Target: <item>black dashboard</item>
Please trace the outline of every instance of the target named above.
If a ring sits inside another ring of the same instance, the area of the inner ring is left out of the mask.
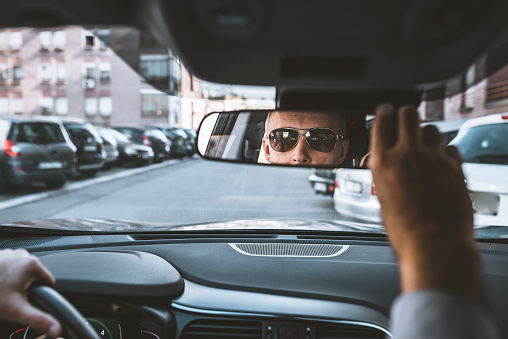
[[[234,338],[301,339],[350,338],[383,338],[389,335],[389,310],[400,289],[397,262],[389,243],[381,238],[326,236],[295,232],[283,234],[251,234],[244,236],[230,233],[150,234],[114,234],[8,239],[0,240],[0,248],[24,247],[37,256],[53,273],[57,280],[55,288],[77,307],[102,338],[178,338],[191,339]],[[478,247],[482,253],[486,284],[493,312],[503,337],[508,335],[508,324],[503,321],[508,312],[508,245],[496,243],[478,242]],[[30,338],[23,327],[14,324],[0,323],[0,333],[2,338]]]

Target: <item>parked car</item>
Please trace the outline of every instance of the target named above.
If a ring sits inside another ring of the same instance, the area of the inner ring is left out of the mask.
[[[112,165],[117,162],[119,156],[118,143],[116,139],[110,134],[109,129],[102,127],[94,126],[99,133],[103,141],[106,154],[106,165]]]
[[[455,139],[450,143],[458,148],[463,158],[463,170],[467,181],[467,185],[470,192],[475,214],[475,225],[479,226],[498,225],[506,225],[508,221],[508,113],[501,113],[469,120],[462,125]]]
[[[466,120],[458,120],[454,121],[439,121],[425,122],[421,124],[422,127],[431,124],[437,127],[442,137],[443,143],[447,145],[454,139],[457,134],[459,129]]]
[[[135,143],[145,145],[151,147],[153,151],[154,155],[154,162],[160,162],[169,157],[172,148],[171,143],[161,131],[157,129],[148,127],[112,127],[116,130],[127,136],[129,140]]]
[[[35,117],[2,116],[0,120],[0,141],[3,146],[0,152],[0,183],[12,185],[27,184],[33,184],[41,181],[51,188],[62,187],[74,173],[76,164],[76,148],[72,143],[61,122],[40,120]]]
[[[336,169],[313,169],[313,173],[308,178],[311,186],[315,191],[316,194],[320,194],[333,196],[335,188]]]
[[[73,144],[77,147],[77,157],[78,161],[77,168],[77,174],[84,177],[93,177],[100,169],[104,167],[107,158],[107,154],[104,147],[104,143],[100,135],[93,125],[81,119],[68,117],[70,118],[58,118],[61,120],[71,139]]]
[[[341,215],[352,219],[380,224],[382,220],[380,210],[380,205],[376,193],[370,169],[338,169],[336,173],[335,188],[333,197],[335,210]]]
[[[171,154],[172,157],[179,157],[191,155],[193,151],[192,144],[188,135],[183,129],[179,128],[162,125],[154,125],[149,127],[155,128],[163,132],[167,139],[171,141],[172,145]]]
[[[150,164],[154,161],[154,153],[151,147],[144,145],[134,143],[129,140],[126,135],[123,134],[116,130],[109,128],[106,129],[112,137],[114,137],[117,143],[119,152],[118,163],[121,165],[131,165],[138,166]]]
[[[191,155],[197,152],[196,143],[196,136],[197,138],[196,130],[194,129],[183,129],[184,132],[188,135],[190,144],[191,144],[192,148],[191,152],[190,150],[190,155]]]

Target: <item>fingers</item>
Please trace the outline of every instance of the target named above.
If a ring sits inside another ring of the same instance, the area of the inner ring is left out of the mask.
[[[398,114],[398,118],[399,122],[398,127],[398,143],[407,146],[411,145],[415,145],[419,140],[420,129],[419,124],[419,118],[417,110],[415,108],[406,106],[399,109]]]
[[[459,164],[460,166],[462,163],[462,158],[458,150],[455,146],[446,146],[445,150],[447,155],[453,160]]]
[[[33,258],[33,262],[31,263],[34,276],[37,282],[50,286],[52,286],[55,284],[55,280],[53,276],[50,272],[46,267],[42,265],[42,264],[37,257],[31,257]]]
[[[46,334],[53,338],[60,336],[62,331],[60,324],[52,316],[41,311],[37,309],[31,305],[25,300],[19,300],[16,304],[15,318],[17,322],[24,324],[35,330]]]
[[[393,106],[389,104],[381,104],[376,108],[375,115],[374,123],[372,129],[372,135],[371,139],[372,151],[375,154],[381,153],[386,150],[390,148],[395,144],[397,137],[397,130],[396,126],[397,120],[395,115]]]
[[[442,138],[440,133],[438,129],[433,125],[428,125],[424,127],[423,126],[422,133],[423,141],[424,145],[431,148],[435,148],[441,145],[442,141]]]

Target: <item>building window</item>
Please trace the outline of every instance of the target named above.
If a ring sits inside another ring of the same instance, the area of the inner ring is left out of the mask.
[[[99,111],[102,116],[110,116],[112,112],[112,98],[110,97],[100,97],[99,100]]]
[[[66,43],[66,31],[60,30],[62,31],[54,31],[53,34],[53,38],[54,48],[57,50],[64,50]]]
[[[23,104],[23,99],[21,98],[14,98],[13,103],[14,114],[23,114],[24,107]]]
[[[100,47],[101,49],[105,49],[109,44],[110,40],[110,29],[99,29],[98,34],[99,41],[100,43]]]
[[[21,47],[23,43],[22,31],[12,31],[10,34],[10,46],[11,50],[19,50]]]
[[[55,99],[55,114],[58,115],[67,115],[68,111],[68,102],[67,98],[63,97],[59,97]]]
[[[141,94],[142,116],[169,116],[169,100],[168,95],[164,94]]]
[[[95,79],[96,65],[95,63],[87,62],[86,64],[85,62],[84,69],[85,69],[84,73],[85,78],[90,79]]]
[[[0,99],[0,114],[8,114],[9,112],[9,100],[7,97],[3,97],[1,98]]]
[[[5,83],[8,79],[8,68],[6,63],[0,63],[0,83]]]
[[[18,83],[21,81],[22,77],[22,66],[18,64],[14,64],[13,67],[12,73],[13,81],[14,83]]]
[[[85,98],[85,114],[88,116],[95,116],[97,113],[97,99],[94,97],[89,97]]]
[[[163,80],[169,78],[169,55],[140,55],[140,72],[143,78],[148,81],[155,80]]]
[[[51,64],[49,63],[41,63],[40,66],[40,72],[41,82],[45,83],[49,83],[51,80],[52,73],[51,68]]]
[[[44,115],[50,115],[52,114],[53,104],[53,98],[48,96],[46,96],[42,98],[41,103],[41,113]]]
[[[4,32],[0,32],[0,50],[7,50],[7,32],[3,31]]]
[[[51,39],[52,33],[49,31],[42,31],[38,33],[39,41],[41,50],[49,50],[51,46]]]
[[[65,82],[66,78],[66,67],[65,63],[61,62],[58,62],[57,65],[57,82],[61,83]]]
[[[101,83],[108,83],[110,82],[111,64],[112,63],[107,62],[103,62],[99,64],[99,76]]]
[[[92,31],[86,30],[84,31],[85,45],[85,49],[93,49],[94,47],[94,35]]]

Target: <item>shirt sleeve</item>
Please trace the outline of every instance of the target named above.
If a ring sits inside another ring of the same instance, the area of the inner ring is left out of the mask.
[[[492,317],[482,309],[468,300],[446,292],[434,290],[421,290],[402,294],[396,299],[391,310],[391,332],[394,339],[432,339],[436,338],[459,339],[500,339],[497,328]]]

